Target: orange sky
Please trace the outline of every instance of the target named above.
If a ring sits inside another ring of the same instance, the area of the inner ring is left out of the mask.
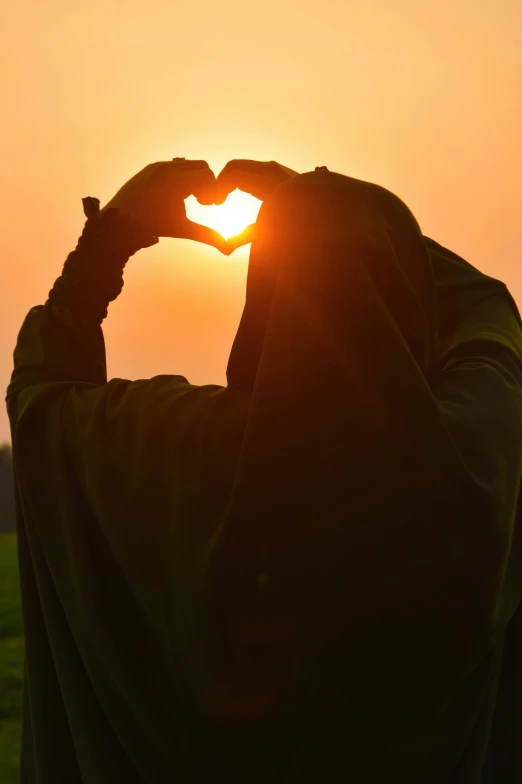
[[[384,185],[403,199],[414,213],[424,233],[463,256],[481,270],[505,281],[522,306],[522,4],[517,0],[371,0],[265,0],[254,4],[239,0],[193,2],[118,0],[26,0],[2,6],[3,37],[0,55],[2,123],[0,233],[3,292],[0,337],[0,378],[3,389],[8,383],[16,334],[29,307],[43,302],[83,227],[82,196],[91,195],[106,203],[121,185],[147,163],[179,156],[206,159],[216,174],[230,158],[274,159],[300,172],[319,166]],[[243,306],[248,256],[245,247],[226,259],[213,248],[163,238],[158,246],[140,252],[127,266],[124,289],[104,324],[110,377],[143,378],[162,373],[184,374],[193,384],[226,383],[225,367]],[[0,441],[9,439],[7,416],[0,416]]]

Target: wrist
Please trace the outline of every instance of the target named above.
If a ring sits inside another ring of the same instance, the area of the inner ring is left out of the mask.
[[[106,317],[108,304],[118,296],[123,286],[123,271],[126,263],[131,255],[141,248],[148,247],[158,242],[158,238],[144,232],[140,222],[131,216],[122,214],[119,209],[110,208],[100,212],[98,199],[88,197],[82,200],[87,220],[75,250],[68,256],[61,275],[56,281],[49,294],[49,300],[52,305],[61,308],[88,311],[92,313],[99,323]]]

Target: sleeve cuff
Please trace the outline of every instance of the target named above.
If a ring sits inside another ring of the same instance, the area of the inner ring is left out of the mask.
[[[99,325],[107,315],[108,304],[120,295],[123,285],[123,271],[129,257],[141,249],[158,243],[158,237],[146,233],[138,219],[122,213],[118,208],[111,208],[101,214],[99,198],[87,197],[82,200],[87,220],[75,250],[68,256],[60,276],[49,293],[49,303],[60,310],[79,310],[90,313]]]

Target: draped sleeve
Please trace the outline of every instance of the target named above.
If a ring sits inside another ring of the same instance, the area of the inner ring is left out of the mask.
[[[183,375],[161,375],[145,380],[107,379],[102,323],[109,303],[122,291],[124,266],[133,252],[158,240],[144,235],[137,224],[115,211],[100,215],[97,200],[83,200],[88,219],[78,245],[68,259],[45,304],[31,308],[22,326],[14,353],[14,371],[6,394],[13,446],[19,563],[26,649],[23,706],[21,780],[142,784],[167,781],[176,772],[189,782],[183,751],[196,735],[191,720],[191,692],[203,667],[197,653],[205,643],[199,620],[201,577],[212,532],[226,498],[241,438],[245,404],[219,385],[194,386]]]

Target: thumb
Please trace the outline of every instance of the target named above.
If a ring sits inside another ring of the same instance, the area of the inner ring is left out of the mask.
[[[230,254],[239,247],[252,242],[255,237],[256,231],[256,223],[253,223],[248,226],[240,233],[231,237],[227,241],[229,255]]]
[[[189,239],[216,247],[219,250],[225,255],[229,255],[231,251],[228,243],[223,236],[216,231],[210,228],[186,219],[176,234],[179,238]]]

